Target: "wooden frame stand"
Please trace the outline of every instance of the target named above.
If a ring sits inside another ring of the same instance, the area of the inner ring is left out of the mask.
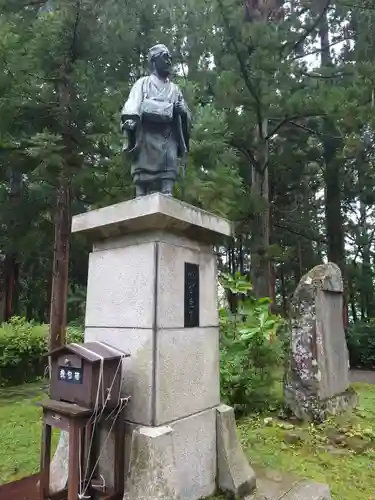
[[[42,403],[43,413],[43,424],[40,473],[40,500],[78,500],[81,488],[86,488],[86,496],[106,500],[122,500],[124,492],[124,483],[125,479],[124,462],[125,435],[124,430],[124,417],[123,410],[119,410],[118,417],[113,425],[113,431],[115,436],[114,489],[100,487],[98,480],[94,477],[89,484],[81,484],[80,471],[85,471],[84,467],[88,460],[89,478],[93,474],[93,470],[98,459],[96,449],[94,445],[95,439],[92,435],[94,431],[94,424],[93,411],[73,404],[52,400],[48,400]],[[68,479],[67,487],[57,492],[50,493],[50,484],[51,438],[53,427],[69,432]],[[108,411],[102,414],[108,416]],[[91,440],[93,445],[89,447]]]

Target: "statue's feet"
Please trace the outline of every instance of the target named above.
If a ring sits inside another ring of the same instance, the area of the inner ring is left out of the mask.
[[[167,180],[166,180],[162,182],[162,191],[161,189],[162,194],[168,196],[172,196],[173,186],[173,181]]]
[[[146,189],[142,186],[136,185],[136,197],[146,196],[145,195],[147,194]]]

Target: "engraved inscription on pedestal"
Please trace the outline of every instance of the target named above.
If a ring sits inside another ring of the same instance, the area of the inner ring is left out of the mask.
[[[185,283],[184,306],[184,327],[189,328],[199,327],[199,314],[200,316],[199,307],[199,265],[191,263],[185,263]]]

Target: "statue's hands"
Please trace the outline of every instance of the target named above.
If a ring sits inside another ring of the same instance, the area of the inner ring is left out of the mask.
[[[175,112],[179,115],[183,114],[184,112],[184,106],[183,104],[179,99],[174,105]]]
[[[130,119],[123,121],[123,129],[126,129],[131,131],[135,129],[136,127],[136,121],[131,119]]]

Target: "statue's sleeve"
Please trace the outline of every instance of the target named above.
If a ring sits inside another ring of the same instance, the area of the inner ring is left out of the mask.
[[[177,98],[183,106],[183,112],[181,116],[181,129],[180,131],[182,135],[181,139],[183,139],[185,152],[189,151],[190,136],[191,120],[191,113],[189,108],[183,96],[182,91],[178,88],[177,94]]]
[[[130,92],[127,100],[124,105],[121,113],[121,117],[128,118],[140,117],[141,112],[140,111],[141,105],[143,98],[143,91],[145,82],[145,78],[141,78],[134,84]]]
[[[185,99],[184,99],[182,91],[178,88],[177,94],[177,98],[180,103],[182,104],[184,113],[186,117],[187,122],[190,123],[191,118],[191,114],[189,108],[186,103]]]

